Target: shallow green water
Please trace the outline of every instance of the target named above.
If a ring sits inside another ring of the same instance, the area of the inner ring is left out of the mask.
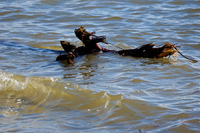
[[[176,60],[172,58],[156,59],[152,59],[124,57],[111,53],[96,53],[80,57],[75,60],[73,65],[70,65],[65,62],[59,62],[55,61],[56,56],[60,53],[58,50],[62,50],[59,43],[60,40],[65,40],[80,46],[81,42],[75,37],[73,30],[83,25],[89,31],[96,31],[96,35],[105,35],[108,41],[122,48],[135,48],[143,44],[153,42],[159,46],[166,42],[177,43],[181,46],[181,52],[194,58],[199,61],[200,55],[200,30],[200,2],[197,0],[162,1],[148,0],[144,1],[134,0],[126,0],[122,2],[114,0],[106,1],[90,1],[86,0],[82,1],[76,0],[71,1],[57,0],[37,0],[33,1],[21,0],[5,0],[0,2],[0,33],[0,122],[0,132],[136,132],[183,132],[188,133],[195,132],[200,132],[200,86],[200,66],[199,62],[191,62],[180,56],[178,56]],[[110,45],[109,49],[116,49],[118,48]],[[107,45],[99,43],[103,48]]]

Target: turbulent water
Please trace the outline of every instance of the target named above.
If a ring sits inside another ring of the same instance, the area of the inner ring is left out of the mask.
[[[167,42],[179,45],[182,53],[195,59],[200,61],[200,0],[126,0],[122,1],[114,0],[73,0],[69,1],[63,0],[0,0],[0,7],[0,104],[0,132],[132,132],[136,133],[143,132],[174,132],[195,133],[200,132],[200,63],[187,60],[180,55],[176,58],[152,59],[142,58],[124,57],[111,53],[96,53],[76,58],[73,65],[69,65],[65,61],[59,62],[54,59],[63,51],[58,41],[66,40],[79,46],[83,44],[74,36],[74,29],[83,26],[89,31],[96,31],[96,35],[103,35],[107,37],[107,41],[115,45],[109,45],[107,48],[117,50],[119,46],[124,49],[131,48],[135,48],[147,43],[153,42],[159,46]],[[106,48],[105,44],[100,43],[99,45]]]

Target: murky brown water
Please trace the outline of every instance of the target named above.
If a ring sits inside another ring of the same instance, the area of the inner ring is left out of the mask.
[[[155,59],[124,57],[111,53],[96,53],[80,57],[75,60],[74,65],[69,65],[65,62],[58,62],[54,60],[62,49],[59,43],[60,40],[65,40],[80,46],[82,44],[75,36],[73,31],[82,25],[86,27],[88,31],[96,31],[96,35],[105,35],[108,41],[122,48],[135,48],[146,43],[153,42],[159,46],[165,42],[178,43],[181,47],[181,52],[192,57],[198,61],[200,57],[200,1],[196,0],[179,0],[173,1],[169,0],[163,1],[149,0],[145,1],[137,0],[126,0],[122,2],[114,0],[106,1],[90,1],[86,0],[82,1],[76,0],[69,1],[59,0],[2,0],[0,4],[0,73],[0,131],[3,132],[136,132],[176,132],[193,133],[200,132],[200,66],[199,62],[191,62],[180,56],[175,61],[173,58]],[[113,49],[117,50],[117,47],[109,45],[109,49]],[[103,47],[108,47],[104,44],[99,44]]]

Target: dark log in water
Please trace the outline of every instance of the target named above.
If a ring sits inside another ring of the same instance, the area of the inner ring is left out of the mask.
[[[111,51],[112,52],[117,53],[123,56],[141,57],[144,58],[161,58],[166,57],[172,55],[178,51],[179,50],[174,50],[175,46],[170,43],[167,43],[163,46],[158,48],[154,48],[155,44],[149,43],[151,44],[146,44],[141,46],[141,47],[134,49],[130,49],[117,51],[109,50],[104,50],[107,52]],[[79,56],[79,55],[83,55],[87,54],[87,50],[84,46],[78,47],[76,49],[76,46],[65,41],[60,41],[61,45],[65,51],[67,53],[63,55],[59,55],[56,60],[58,61],[61,60],[67,60],[69,64],[72,64],[74,59],[75,58]],[[92,51],[95,52],[96,50]]]

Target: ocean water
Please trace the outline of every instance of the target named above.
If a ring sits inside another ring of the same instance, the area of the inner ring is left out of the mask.
[[[174,133],[178,132],[191,133],[196,133],[200,132],[200,36],[200,0],[126,0],[122,1],[114,0],[96,0],[92,1],[86,0],[73,0],[69,1],[61,0],[0,0],[0,7],[0,104],[0,132],[119,132],[148,133],[163,132]],[[194,62],[186,59],[179,55],[175,58],[152,59],[144,58],[123,57],[112,53],[95,53],[79,57],[74,60],[74,64],[68,64],[64,61],[60,62],[54,60],[63,50],[58,41],[63,40],[68,41],[78,46],[83,45],[76,37],[74,33],[74,29],[83,26],[89,31],[95,31],[98,36],[106,36],[108,42],[115,45],[106,45],[99,42],[99,46],[111,49],[116,50],[120,47],[124,49],[135,48],[147,43],[154,42],[156,46],[160,46],[167,42],[181,46],[179,49],[183,54],[192,57],[199,62]]]

